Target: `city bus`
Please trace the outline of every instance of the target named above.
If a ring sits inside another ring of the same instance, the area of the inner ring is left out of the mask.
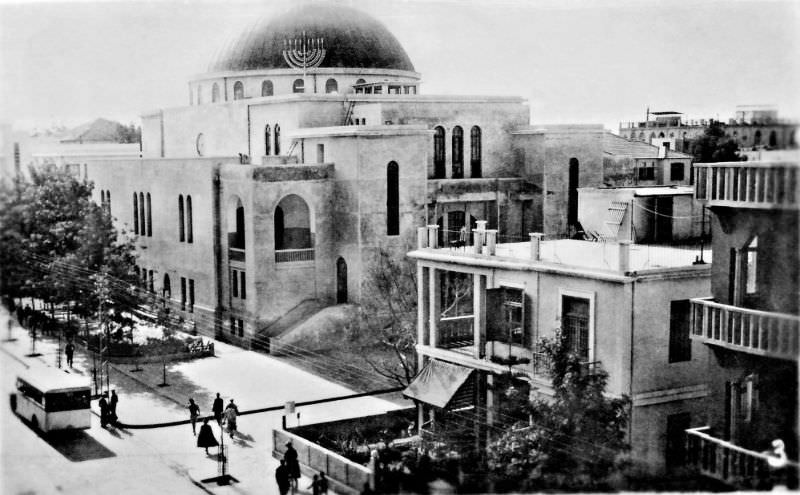
[[[45,366],[31,368],[18,375],[16,382],[16,390],[10,397],[12,411],[24,419],[28,420],[34,429],[44,432],[73,429],[88,429],[91,425],[91,412],[90,408],[91,388],[87,378]]]

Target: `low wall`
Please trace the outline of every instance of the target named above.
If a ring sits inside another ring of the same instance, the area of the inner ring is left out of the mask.
[[[117,364],[142,364],[168,362],[193,359],[214,356],[213,344],[210,349],[199,352],[186,352],[171,354],[147,356],[109,356],[109,362]]]
[[[304,474],[311,476],[320,472],[325,472],[331,488],[334,492],[355,495],[360,494],[367,483],[374,488],[374,472],[368,468],[351,461],[340,455],[319,446],[299,436],[284,430],[274,429],[273,434],[273,458],[282,459],[286,450],[286,443],[291,440],[298,454],[299,463]]]

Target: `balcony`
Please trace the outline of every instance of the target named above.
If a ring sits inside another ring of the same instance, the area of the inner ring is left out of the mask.
[[[312,261],[315,259],[314,248],[307,249],[293,249],[275,250],[275,259],[276,263],[291,262],[299,262]]]
[[[229,261],[238,262],[245,262],[245,250],[236,248],[228,248]]]
[[[769,464],[770,460],[775,461],[773,456],[749,450],[710,435],[710,427],[706,426],[687,430],[687,463],[696,469],[703,475],[722,482],[736,489],[767,489],[776,484],[786,484],[796,487],[798,475],[798,463],[787,461],[785,469],[785,475],[778,476],[775,470]]]
[[[798,345],[798,334],[800,334],[800,317],[794,315],[754,310],[717,303],[710,299],[692,299],[692,337],[707,344],[717,345],[738,351],[763,356],[797,361],[800,349]]]
[[[798,207],[797,180],[798,165],[789,163],[770,163],[730,162],[728,163],[695,164],[696,183],[695,198],[707,202],[709,206],[726,206],[750,208],[785,209],[794,209]]]
[[[448,349],[458,351],[464,351],[471,354],[474,343],[474,316],[472,315],[442,318],[437,325],[438,337],[437,347],[444,349]]]

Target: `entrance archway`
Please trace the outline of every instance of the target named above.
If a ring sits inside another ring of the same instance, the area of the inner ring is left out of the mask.
[[[342,257],[338,257],[336,264],[336,283],[337,291],[336,300],[337,304],[343,304],[348,302],[347,270],[347,265],[345,261]]]

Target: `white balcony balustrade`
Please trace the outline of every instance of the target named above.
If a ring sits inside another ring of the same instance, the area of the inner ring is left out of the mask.
[[[695,164],[695,199],[706,201],[711,206],[726,206],[752,208],[785,209],[796,209],[798,205],[798,164],[781,163],[724,162],[726,163]]]

